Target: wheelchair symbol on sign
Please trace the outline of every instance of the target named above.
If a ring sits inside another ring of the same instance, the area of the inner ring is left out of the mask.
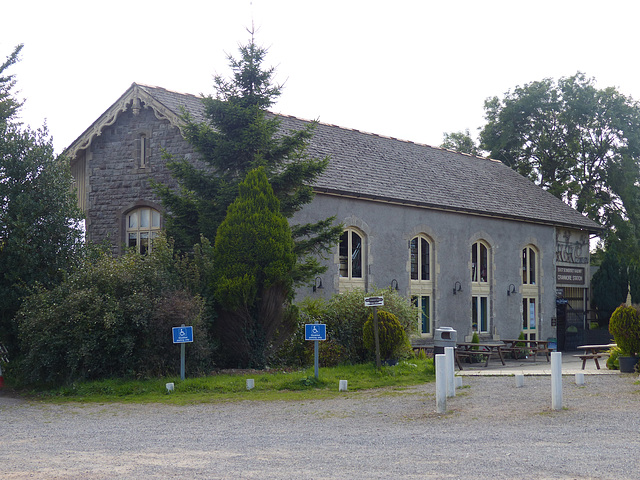
[[[319,333],[317,327],[314,326],[312,329],[312,333],[314,334],[318,334]]]

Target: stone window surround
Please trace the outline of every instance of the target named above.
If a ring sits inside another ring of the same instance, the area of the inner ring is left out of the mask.
[[[127,216],[134,210],[141,208],[151,208],[160,212],[160,230],[164,230],[164,211],[161,205],[157,204],[157,203],[145,200],[139,200],[120,210],[117,215],[118,233],[118,254],[121,255],[126,248],[127,242]]]

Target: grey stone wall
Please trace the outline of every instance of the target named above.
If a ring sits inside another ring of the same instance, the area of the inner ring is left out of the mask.
[[[446,212],[318,194],[313,202],[296,215],[294,222],[311,222],[335,214],[337,222],[344,222],[345,227],[356,226],[355,221],[369,229],[365,250],[368,254],[366,284],[368,288],[389,286],[393,279],[397,280],[400,293],[410,296],[410,259],[409,240],[421,232],[428,234],[433,240],[435,294],[432,314],[435,326],[450,326],[457,330],[459,340],[471,334],[471,245],[481,239],[490,244],[492,269],[490,303],[491,331],[503,338],[517,338],[522,328],[522,294],[507,295],[508,286],[513,283],[518,290],[521,284],[522,249],[529,244],[536,246],[539,252],[539,339],[555,336],[555,329],[551,327],[551,317],[555,316],[555,242],[554,227],[500,219]],[[329,297],[338,292],[337,246],[334,255],[330,255],[324,262],[328,269],[322,276],[324,289],[312,293],[312,287],[299,288],[296,299],[311,296]],[[456,281],[461,283],[462,291],[453,296],[453,286]]]
[[[108,240],[114,253],[119,253],[124,240],[124,215],[136,206],[149,205],[161,210],[160,202],[148,183],[151,178],[163,183],[175,185],[175,181],[171,177],[163,158],[163,150],[175,156],[184,156],[189,159],[194,158],[191,150],[182,137],[178,128],[173,126],[166,120],[158,120],[151,109],[144,108],[138,115],[133,115],[130,109],[123,113],[113,125],[106,127],[101,136],[95,138],[86,157],[89,181],[87,223],[88,240],[98,243]],[[145,168],[140,168],[139,141],[141,134],[145,134],[148,140],[147,163]]]

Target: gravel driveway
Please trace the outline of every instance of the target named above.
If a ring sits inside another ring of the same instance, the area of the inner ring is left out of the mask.
[[[640,479],[640,388],[634,375],[588,375],[585,386],[578,387],[570,375],[563,378],[563,411],[552,411],[550,377],[525,377],[525,387],[516,389],[514,377],[464,377],[464,385],[447,404],[447,413],[439,416],[435,411],[435,383],[402,390],[387,389],[363,392],[348,392],[334,399],[302,402],[242,402],[183,406],[106,404],[60,405],[26,402],[0,394],[0,479],[460,479]]]

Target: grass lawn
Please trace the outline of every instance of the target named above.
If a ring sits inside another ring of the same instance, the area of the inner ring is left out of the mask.
[[[434,381],[433,361],[428,359],[412,359],[400,362],[395,366],[385,366],[378,372],[373,363],[325,368],[319,368],[319,380],[315,379],[313,367],[295,372],[286,372],[275,369],[263,372],[247,374],[222,374],[204,377],[187,378],[182,382],[179,377],[147,380],[131,380],[117,379],[75,383],[71,385],[51,390],[29,391],[28,396],[33,399],[58,402],[93,402],[168,403],[181,404],[249,400],[304,400],[326,398],[346,394],[338,391],[339,380],[348,380],[348,392],[387,387],[399,388]],[[254,379],[255,387],[248,391],[246,379]],[[166,386],[170,382],[174,382],[174,391],[168,394]]]

